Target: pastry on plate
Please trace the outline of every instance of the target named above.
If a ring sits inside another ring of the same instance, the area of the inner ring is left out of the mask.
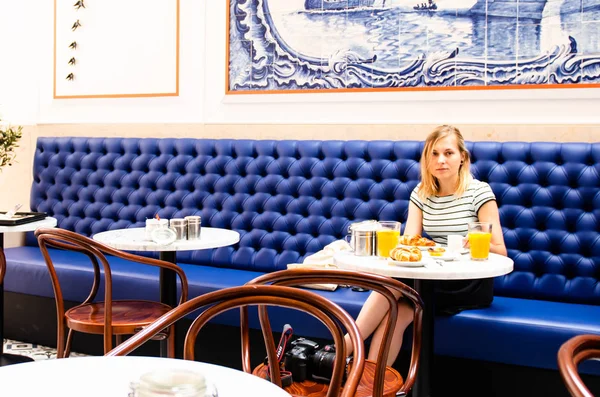
[[[429,239],[425,238],[420,235],[404,235],[399,237],[399,244],[410,246],[425,247],[432,247],[436,245],[435,242]]]
[[[431,256],[443,256],[446,250],[442,247],[432,247],[427,250],[427,251],[430,255]]]
[[[407,262],[417,262],[421,261],[422,257],[421,250],[415,247],[410,248],[400,247],[394,247],[390,252],[390,258],[396,261]]]

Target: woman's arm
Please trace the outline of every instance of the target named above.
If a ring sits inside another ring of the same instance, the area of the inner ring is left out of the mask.
[[[507,250],[504,242],[502,228],[500,223],[499,212],[496,201],[492,200],[482,205],[478,213],[478,218],[480,222],[488,222],[492,224],[492,235],[490,248],[490,252],[502,255],[507,256]],[[409,213],[410,215],[410,208]]]
[[[403,235],[422,235],[422,225],[423,217],[422,210],[417,207],[411,200],[409,203],[408,215]]]

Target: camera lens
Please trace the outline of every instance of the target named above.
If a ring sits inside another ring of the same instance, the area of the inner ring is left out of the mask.
[[[329,380],[331,379],[336,355],[334,351],[326,351],[325,349],[321,349],[314,354],[312,358],[312,370],[313,375],[322,378]]]

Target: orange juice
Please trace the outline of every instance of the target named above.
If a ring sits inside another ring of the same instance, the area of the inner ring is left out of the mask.
[[[381,257],[389,257],[390,252],[398,243],[400,232],[399,230],[393,230],[386,229],[382,230],[377,230],[377,255]]]
[[[484,260],[488,258],[490,247],[491,237],[491,233],[487,232],[476,232],[472,231],[468,233],[468,237],[470,246],[471,258],[475,260]]]

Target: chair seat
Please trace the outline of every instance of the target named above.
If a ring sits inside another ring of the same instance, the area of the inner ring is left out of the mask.
[[[148,325],[169,311],[171,307],[162,303],[149,301],[131,300],[115,300],[112,305],[112,320],[113,334],[133,334],[143,327]],[[104,311],[105,307],[104,302],[97,302],[74,307],[65,313],[67,325],[71,329],[82,332],[98,334],[102,334],[104,327]]]
[[[327,393],[329,385],[324,383],[320,383],[310,380],[306,380],[302,382],[295,382],[290,386],[283,389],[294,397],[324,397]],[[355,397],[365,397],[372,396],[374,378],[376,366],[374,361],[369,360],[365,360],[365,366],[363,372]],[[394,397],[396,393],[402,386],[404,382],[402,376],[393,368],[387,366],[386,370],[384,388],[384,397]],[[266,379],[267,369],[267,365],[261,364],[253,370],[253,375]]]

